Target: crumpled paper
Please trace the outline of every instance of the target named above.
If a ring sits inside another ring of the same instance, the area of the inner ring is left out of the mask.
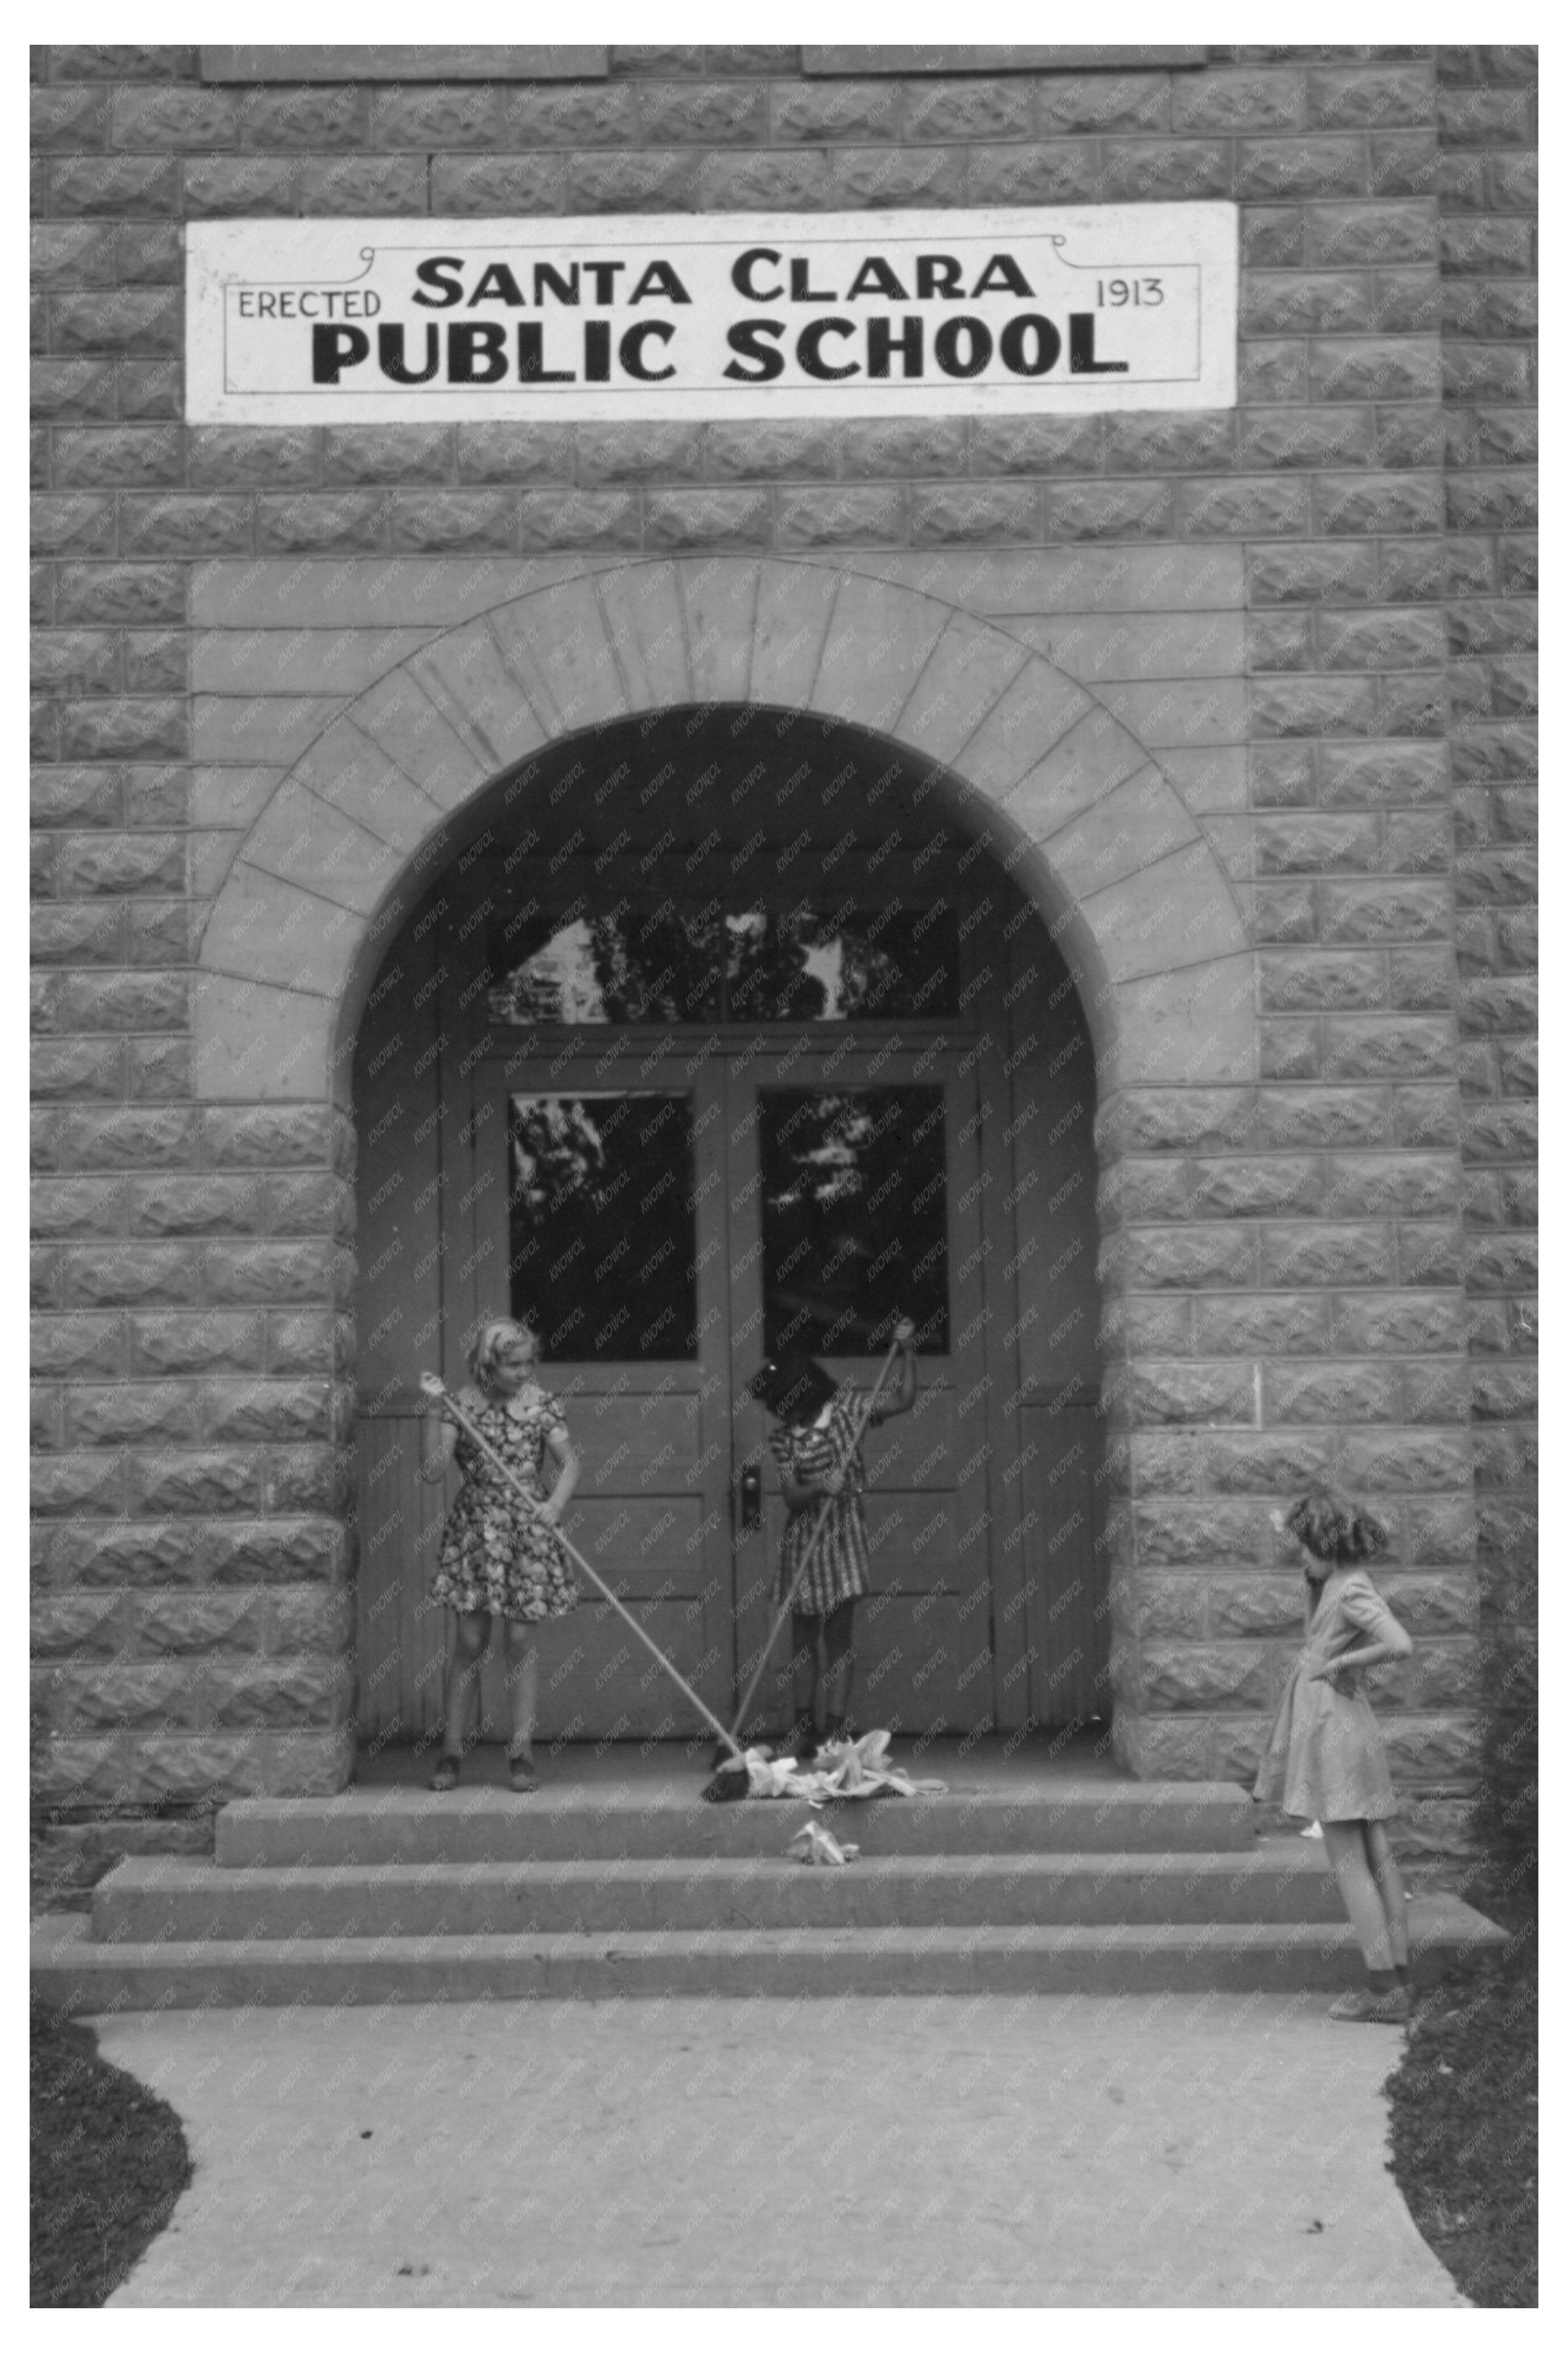
[[[788,1795],[804,1797],[813,1806],[847,1799],[866,1799],[887,1794],[912,1795],[943,1793],[947,1785],[937,1778],[917,1778],[887,1759],[892,1735],[884,1728],[867,1733],[858,1740],[826,1743],[809,1769],[798,1768],[789,1785]]]
[[[816,1820],[807,1821],[790,1841],[788,1851],[806,1865],[844,1866],[858,1857],[859,1846],[852,1842],[840,1842]]]

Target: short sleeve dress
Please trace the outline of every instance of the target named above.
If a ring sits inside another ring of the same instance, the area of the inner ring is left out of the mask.
[[[430,1596],[463,1614],[485,1610],[529,1622],[566,1614],[580,1598],[567,1558],[552,1529],[531,1515],[521,1498],[465,1430],[459,1429],[454,1456],[463,1482],[447,1517]],[[543,1390],[525,1405],[496,1398],[464,1410],[535,1500],[544,1496],[543,1456],[546,1439],[565,1430],[564,1418],[557,1398]]]
[[[870,1566],[862,1501],[867,1476],[857,1434],[866,1402],[861,1393],[847,1386],[839,1388],[816,1421],[804,1429],[776,1423],[768,1440],[781,1474],[804,1482],[820,1479],[837,1468],[845,1473],[845,1492],[828,1502],[826,1524],[794,1606],[798,1613],[823,1617],[844,1602],[863,1597],[870,1590]],[[814,1500],[806,1508],[787,1514],[776,1593],[781,1603],[789,1591],[810,1542],[824,1504]]]
[[[1327,1582],[1307,1627],[1307,1640],[1284,1694],[1257,1776],[1254,1795],[1289,1814],[1325,1822],[1388,1819],[1399,1811],[1376,1722],[1359,1670],[1350,1670],[1340,1691],[1324,1679],[1309,1680],[1309,1669],[1372,1640],[1397,1639],[1398,1625],[1370,1577],[1359,1569]]]

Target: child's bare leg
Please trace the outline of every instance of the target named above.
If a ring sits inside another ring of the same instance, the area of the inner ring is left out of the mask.
[[[797,1610],[792,1613],[793,1670],[794,1704],[797,1724],[809,1729],[815,1738],[817,1728],[817,1687],[820,1675],[819,1653],[822,1625],[818,1617]]]
[[[1368,1862],[1362,1821],[1342,1821],[1323,1823],[1325,1847],[1349,1921],[1359,1942],[1368,1971],[1393,1972],[1394,1956],[1382,1895]]]
[[[828,1613],[824,1621],[825,1672],[823,1680],[828,1733],[847,1728],[854,1671],[853,1628],[855,1603],[848,1599]]]
[[[476,1694],[489,1634],[489,1615],[487,1609],[458,1615],[455,1639],[448,1661],[444,1698],[444,1753],[460,1758],[465,1748],[473,1697]]]
[[[508,1752],[510,1757],[531,1757],[532,1734],[537,1713],[539,1652],[534,1626],[524,1621],[508,1620],[505,1623],[506,1681],[509,1691],[512,1732]]]
[[[1385,1919],[1394,1966],[1402,1971],[1408,1968],[1409,1949],[1406,1898],[1403,1881],[1384,1823],[1369,1820],[1363,1825],[1369,1873],[1378,1891]]]

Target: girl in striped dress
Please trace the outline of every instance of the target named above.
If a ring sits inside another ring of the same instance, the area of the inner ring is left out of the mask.
[[[862,1502],[866,1474],[858,1435],[866,1404],[864,1394],[837,1383],[814,1358],[799,1356],[767,1361],[749,1383],[750,1394],[775,1418],[769,1441],[778,1470],[786,1518],[776,1592],[779,1604],[787,1597],[809,1547],[825,1499],[830,1503],[827,1516],[791,1613],[796,1694],[810,1693],[789,1745],[798,1757],[816,1754],[819,1692],[825,1705],[824,1736],[829,1740],[849,1736],[850,1699],[854,1670],[853,1629],[855,1601],[869,1591],[869,1559]],[[880,1397],[868,1417],[873,1424],[910,1409],[915,1398],[914,1325],[905,1319],[894,1330],[901,1358],[899,1390]]]

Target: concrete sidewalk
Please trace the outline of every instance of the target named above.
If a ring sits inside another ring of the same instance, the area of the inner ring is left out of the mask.
[[[125,2306],[1463,2306],[1464,2300],[1417,2232],[1385,2167],[1386,2109],[1379,2091],[1402,2046],[1394,2030],[1330,2025],[1324,1997],[1163,1996],[527,2002],[458,2007],[141,2013],[100,2022],[102,2051],[169,2099],[185,2123],[196,2171],[171,2225],[111,2302]]]

